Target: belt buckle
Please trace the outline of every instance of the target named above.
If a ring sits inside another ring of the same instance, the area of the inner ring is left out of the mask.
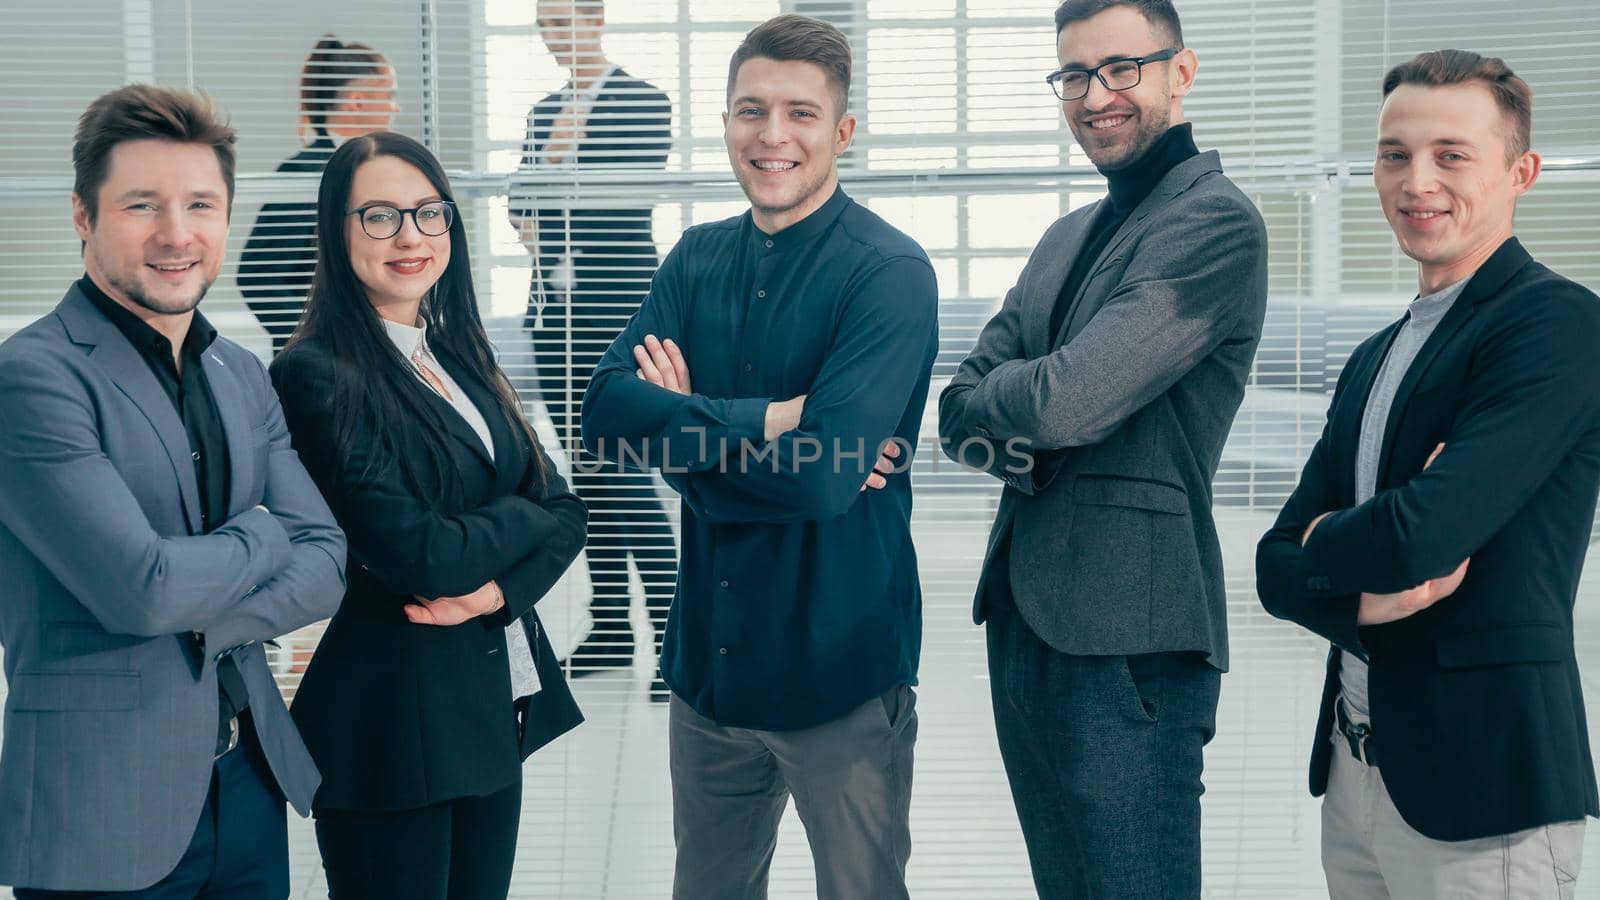
[[[1370,729],[1364,724],[1355,726],[1352,747],[1357,759],[1370,766],[1371,762],[1370,756],[1367,750],[1367,744],[1371,736]]]
[[[214,761],[219,759],[237,747],[239,741],[240,731],[238,715],[229,719],[229,738],[227,747],[214,755]]]

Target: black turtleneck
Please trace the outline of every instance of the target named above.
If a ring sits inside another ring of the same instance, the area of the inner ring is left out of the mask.
[[[1087,275],[1123,222],[1154,189],[1172,168],[1199,153],[1192,136],[1192,125],[1186,122],[1170,128],[1137,160],[1115,171],[1100,170],[1108,179],[1109,198],[1098,205],[1085,243],[1076,258],[1051,313],[1050,326],[1051,348]]]

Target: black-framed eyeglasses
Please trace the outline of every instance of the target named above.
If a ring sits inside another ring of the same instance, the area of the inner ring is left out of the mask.
[[[401,229],[405,215],[409,214],[420,233],[429,236],[441,236],[448,232],[453,222],[455,204],[448,200],[437,200],[416,207],[402,209],[387,205],[370,205],[347,211],[345,215],[359,215],[361,227],[368,237],[379,240],[393,238]]]
[[[1182,48],[1167,48],[1146,56],[1112,59],[1092,68],[1065,67],[1047,75],[1044,80],[1050,84],[1057,97],[1063,101],[1074,101],[1085,97],[1089,91],[1092,78],[1098,78],[1109,91],[1126,91],[1140,84],[1142,79],[1142,67],[1147,64],[1168,60],[1180,52]]]

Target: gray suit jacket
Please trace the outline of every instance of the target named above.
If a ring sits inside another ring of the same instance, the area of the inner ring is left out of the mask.
[[[227,522],[207,534],[199,533],[200,503],[187,434],[173,405],[142,358],[120,331],[75,286],[55,310],[0,345],[0,579],[7,595],[0,605],[0,632],[8,689],[0,754],[0,883],[48,889],[121,891],[147,887],[171,871],[190,842],[208,791],[218,720],[217,660],[232,651],[248,688],[255,727],[278,786],[304,815],[320,778],[285,709],[260,643],[333,614],[344,591],[345,538],[293,450],[267,373],[252,354],[219,336],[202,361],[222,420],[232,470]],[[204,636],[198,654],[191,631]]]
[[[1265,227],[1253,204],[1223,175],[1218,155],[1208,151],[1177,165],[1119,228],[1080,288],[1060,334],[1048,335],[1050,314],[1098,207],[1092,204],[1057,221],[1041,239],[1013,288],[940,399],[940,433],[947,454],[994,474],[1006,482],[978,589],[977,622],[996,550],[1009,542],[1009,576],[1014,603],[1029,626],[1055,649],[1076,655],[1114,655],[1183,650],[1204,651],[1217,668],[1227,668],[1225,596],[1220,549],[1211,512],[1212,482],[1258,343],[1265,311],[1267,269]]]

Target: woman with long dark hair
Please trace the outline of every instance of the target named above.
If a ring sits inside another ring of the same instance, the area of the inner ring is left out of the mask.
[[[343,41],[332,35],[324,35],[311,50],[299,76],[299,126],[303,148],[276,169],[281,173],[320,173],[335,149],[346,140],[390,128],[397,112],[395,72],[386,57],[364,43]],[[316,264],[315,204],[295,202],[264,203],[240,258],[237,280],[245,301],[269,336],[273,354],[283,350],[299,319]]]
[[[332,897],[504,898],[508,890],[520,808],[522,760],[582,720],[533,608],[577,556],[585,541],[586,511],[543,452],[495,358],[478,313],[465,235],[445,173],[428,149],[404,136],[382,132],[350,140],[332,155],[321,181],[317,205],[318,261],[303,322],[271,368],[295,445],[349,538],[348,590],[298,689],[291,711],[324,778],[314,804],[317,836]]]

